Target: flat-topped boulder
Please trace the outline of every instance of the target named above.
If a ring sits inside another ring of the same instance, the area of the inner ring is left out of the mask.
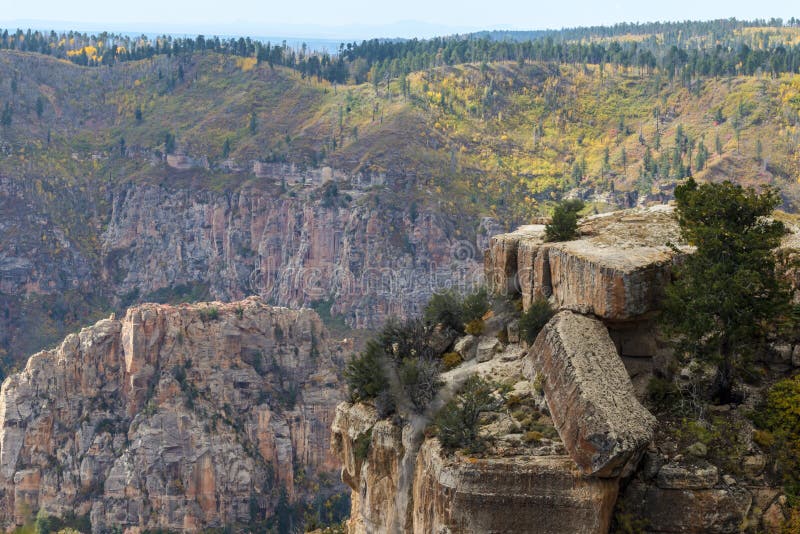
[[[658,301],[670,279],[670,270],[675,253],[667,247],[637,247],[629,249],[614,247],[601,247],[589,240],[578,240],[550,245],[547,255],[552,295],[558,308],[593,314],[604,319],[617,320],[628,320],[657,309]]]
[[[536,373],[541,374],[544,393],[556,428],[570,456],[584,473],[601,477],[615,477],[629,473],[635,467],[645,448],[652,438],[656,420],[637,400],[629,376],[603,323],[598,320],[563,310],[552,318],[539,334],[527,357],[526,371],[532,381]]]
[[[537,225],[525,226],[514,232],[493,237],[485,258],[487,279],[491,280],[490,289],[496,292],[517,290],[522,296],[525,310],[538,298],[551,298],[558,308],[593,314],[605,320],[624,321],[635,319],[656,309],[664,288],[669,281],[672,264],[682,253],[674,250],[669,244],[681,245],[680,231],[672,206],[662,205],[591,216],[582,220],[579,227],[580,238],[570,242],[544,243],[544,227]]]

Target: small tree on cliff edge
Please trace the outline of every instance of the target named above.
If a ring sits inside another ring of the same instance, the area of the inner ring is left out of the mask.
[[[714,363],[718,368],[714,389],[714,400],[723,403],[731,402],[734,383],[744,369],[749,357],[789,309],[790,294],[786,285],[776,272],[776,260],[773,249],[779,245],[784,229],[782,223],[768,219],[781,200],[775,189],[766,189],[759,193],[728,182],[698,185],[691,177],[686,183],[676,188],[677,212],[682,235],[687,242],[697,248],[676,270],[674,282],[667,288],[664,309],[665,325],[682,340],[677,347],[681,353]]]
[[[561,241],[569,241],[578,237],[577,229],[578,213],[584,208],[584,204],[581,200],[573,199],[560,202],[555,207],[551,223],[545,226],[546,241],[550,242]]]

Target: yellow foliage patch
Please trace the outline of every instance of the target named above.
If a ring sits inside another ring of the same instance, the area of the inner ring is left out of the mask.
[[[89,45],[79,49],[71,50],[67,51],[67,55],[70,57],[78,56],[85,52],[88,59],[97,61],[98,57],[98,50],[95,46]]]
[[[257,64],[257,59],[254,57],[237,57],[236,60],[237,67],[241,69],[243,72],[247,72],[253,69]]]

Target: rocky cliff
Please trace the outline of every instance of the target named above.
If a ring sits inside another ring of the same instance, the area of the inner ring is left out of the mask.
[[[644,388],[654,376],[663,377],[678,364],[653,320],[674,263],[693,250],[682,245],[672,207],[658,206],[586,218],[580,224],[581,238],[567,243],[544,243],[543,226],[533,225],[491,238],[485,257],[486,278],[494,294],[520,300],[526,310],[537,299],[548,299],[557,312],[530,345],[519,341],[519,327],[513,317],[494,316],[480,337],[466,336],[453,345],[466,362],[442,375],[446,390],[465,375],[478,373],[505,385],[507,403],[482,421],[480,431],[492,445],[478,455],[462,451],[447,455],[432,436],[416,447],[406,438],[414,426],[380,419],[370,406],[340,404],[334,421],[332,447],[343,462],[343,479],[353,491],[349,532],[532,532],[608,532],[613,522],[623,531],[681,533],[781,532],[787,501],[766,467],[763,449],[755,443],[746,410],[754,408],[763,392],[751,388],[745,408],[733,406],[713,407],[714,432],[726,432],[711,441],[668,414],[657,420],[642,403],[650,403]],[[779,347],[776,370],[783,372],[794,347]],[[412,482],[406,485],[400,475],[410,453],[415,468]],[[782,248],[796,249],[797,228],[792,227]],[[711,451],[701,439],[721,449]]]
[[[394,190],[405,186],[392,182],[391,187],[380,188],[342,177],[340,182],[323,185],[283,187],[279,179],[267,179],[226,192],[200,188],[179,180],[170,185],[104,185],[100,190],[89,184],[58,184],[58,194],[51,183],[0,178],[0,210],[10,216],[0,222],[0,304],[8,312],[0,315],[0,357],[4,348],[13,362],[63,337],[65,328],[77,328],[102,310],[121,309],[137,302],[217,299],[226,302],[257,293],[270,303],[294,307],[311,304],[356,328],[374,327],[390,316],[416,315],[433,290],[443,284],[465,285],[484,276],[477,260],[475,237],[468,238],[458,223],[429,209],[399,200]]]
[[[33,355],[23,370],[5,379],[0,394],[0,519],[5,527],[24,523],[32,514],[59,515],[74,511],[78,516],[89,514],[94,532],[104,532],[112,527],[187,530],[260,523],[272,517],[282,493],[289,502],[302,501],[314,492],[326,494],[337,490],[321,480],[338,465],[330,453],[328,433],[340,395],[338,370],[341,356],[329,341],[324,327],[315,312],[270,307],[254,296],[240,302],[172,306],[146,304],[129,309],[122,319],[111,317],[68,337],[56,348]]]
[[[509,343],[506,347],[493,349],[490,358],[475,356],[457,368],[442,375],[446,389],[456,387],[467,375],[477,374],[508,384],[518,404],[513,416],[502,410],[483,423],[481,432],[491,438],[491,447],[481,453],[446,454],[435,437],[414,443],[415,423],[398,424],[391,420],[381,420],[372,406],[346,403],[339,405],[332,429],[332,448],[342,462],[342,480],[352,489],[351,516],[347,526],[349,534],[409,532],[421,534],[432,532],[472,533],[495,532],[600,533],[607,532],[618,490],[617,480],[586,476],[573,462],[554,430],[546,437],[525,432],[532,423],[552,428],[552,422],[532,406],[542,401],[523,372],[526,351],[517,343]],[[403,475],[409,466],[409,476]]]
[[[451,276],[452,268],[461,269],[462,282],[480,274],[474,259],[475,245],[457,240],[454,223],[430,212],[410,213],[408,209],[376,206],[360,190],[322,190],[323,199],[308,198],[275,198],[268,192],[248,187],[235,193],[171,191],[158,187],[130,187],[114,194],[108,227],[101,237],[106,279],[113,280],[119,293],[137,291],[142,295],[183,284],[207,284],[213,297],[231,299],[254,291],[270,301],[293,307],[330,299],[333,313],[342,315],[353,328],[373,327],[389,316],[404,316],[417,313],[441,275]]]

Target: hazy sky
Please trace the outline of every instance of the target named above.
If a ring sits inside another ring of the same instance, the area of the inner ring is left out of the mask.
[[[619,0],[608,2],[585,0],[446,0],[371,0],[265,0],[136,0],[132,2],[104,2],[78,3],[61,0],[0,0],[0,24],[41,22],[46,25],[55,22],[79,23],[86,27],[77,29],[93,30],[104,26],[113,30],[224,33],[234,30],[249,34],[275,34],[276,30],[284,29],[284,35],[315,33],[324,36],[356,31],[355,26],[368,26],[360,31],[395,32],[398,36],[409,32],[434,33],[464,31],[488,28],[539,29],[638,21],[704,19],[736,17],[743,19],[800,16],[800,4],[795,0]]]

